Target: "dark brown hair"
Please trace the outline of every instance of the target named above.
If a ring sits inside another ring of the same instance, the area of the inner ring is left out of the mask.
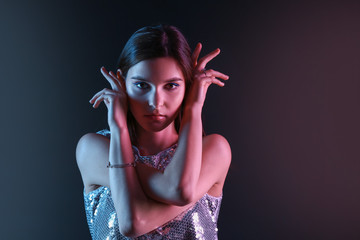
[[[192,83],[192,77],[193,67],[191,57],[191,50],[187,41],[178,28],[170,25],[161,24],[157,25],[144,27],[136,31],[127,42],[119,57],[117,68],[121,70],[125,79],[129,69],[136,64],[144,60],[161,57],[172,57],[177,61],[181,69],[185,79],[185,98]],[[132,143],[137,145],[136,136],[136,131],[135,120],[130,110],[129,109],[127,116],[127,122]],[[184,101],[178,115],[175,120],[175,127],[177,132],[179,132]]]

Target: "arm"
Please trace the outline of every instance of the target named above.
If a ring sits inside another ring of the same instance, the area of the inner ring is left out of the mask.
[[[201,45],[198,45],[194,52],[193,58],[195,67],[194,80],[185,107],[179,135],[178,146],[172,160],[163,173],[149,169],[145,166],[138,166],[139,176],[145,191],[151,198],[162,202],[181,206],[197,200],[203,196],[213,185],[223,183],[231,160],[231,153],[230,148],[226,140],[219,135],[208,136],[204,138],[204,145],[202,135],[202,126],[201,113],[207,90],[210,84],[214,83],[223,86],[223,83],[214,77],[218,77],[227,80],[228,76],[213,70],[207,70],[206,75],[202,70],[211,59],[220,53],[218,49],[199,60],[199,64],[197,64],[197,58],[201,49]]]
[[[141,187],[135,187],[139,182],[136,174],[134,175],[133,168],[129,167],[125,169],[110,169],[106,168],[111,152],[121,151],[121,146],[117,144],[115,138],[111,137],[111,140],[101,135],[92,133],[87,133],[80,139],[76,149],[76,158],[85,186],[90,185],[101,185],[110,187],[115,209],[118,217],[119,229],[122,234],[129,237],[135,237],[146,233],[169,221],[188,208],[189,205],[179,207],[157,202],[147,197],[143,192]],[[120,177],[120,180],[111,179],[111,172],[113,172],[115,177]],[[112,135],[116,133],[113,127]],[[111,147],[112,141],[115,147]],[[109,182],[115,180],[114,184]],[[119,131],[120,135],[124,133]]]
[[[126,124],[126,100],[122,92],[120,83],[116,83],[117,79],[112,73],[108,74],[103,68],[103,74],[113,86],[113,90],[105,89],[96,94],[91,101],[96,108],[103,100],[108,108],[108,121],[111,132],[111,140],[97,134],[87,134],[80,139],[77,148],[77,160],[84,182],[84,183],[98,185],[103,184],[110,187],[115,208],[118,218],[119,228],[122,234],[127,236],[134,237],[144,234],[169,221],[190,206],[179,207],[157,202],[147,197],[142,188],[139,181],[135,170],[133,167],[105,169],[108,178],[93,176],[99,173],[104,174],[104,167],[109,160],[113,164],[119,164],[133,162],[133,157],[130,140]],[[99,161],[103,164],[100,171],[97,167]]]
[[[108,169],[108,179],[116,211],[118,216],[120,231],[127,236],[138,236],[150,231],[172,219],[191,205],[184,203],[178,204],[183,206],[175,206],[156,201],[148,197],[142,188],[143,182],[140,184],[135,169],[131,168],[120,169]],[[113,90],[105,89],[95,95],[91,101],[96,108],[103,100],[108,109],[108,121],[112,135],[110,141],[98,135],[89,135],[78,144],[79,152],[79,167],[85,169],[87,168],[96,169],[85,164],[85,154],[88,158],[87,160],[91,163],[96,161],[94,153],[98,153],[102,160],[106,162],[110,159],[111,164],[115,164],[128,163],[133,161],[131,146],[126,124],[126,98],[122,95],[118,93],[122,91],[121,86],[124,86],[114,74],[108,74],[103,69],[103,73],[107,80],[111,83]],[[201,124],[201,118],[195,118],[196,114],[189,114],[183,118],[188,120],[183,122],[181,132],[183,137],[179,141],[185,143],[177,150],[179,157],[173,156],[177,159],[171,168],[174,172],[169,171],[168,178],[172,178],[170,173],[174,173],[177,179],[175,187],[170,187],[173,189],[180,189],[185,185],[191,184],[197,187],[201,186],[202,191],[209,191],[208,182],[212,182],[211,187],[216,182],[208,178],[213,176],[215,171],[217,180],[220,175],[225,178],[228,165],[222,163],[230,163],[230,150],[227,148],[220,148],[226,151],[217,152],[216,157],[210,157],[215,151],[206,151],[202,149],[201,132],[199,134],[191,129],[202,129]],[[193,98],[190,98],[193,105],[188,104],[189,113],[195,109],[202,110],[194,106],[202,106],[201,100],[201,93],[206,94],[206,88],[192,88],[200,90],[200,94],[192,94]],[[197,159],[195,168],[187,167],[193,157],[186,153],[197,154],[205,159],[201,162]],[[198,139],[195,149],[187,142],[193,135],[193,131],[200,141]],[[188,200],[194,197],[185,197],[185,191],[172,191],[178,197],[180,192],[181,197]],[[204,141],[204,149],[210,149],[215,141]],[[224,156],[223,152],[227,152],[226,161],[212,161]],[[217,169],[216,165],[211,166],[212,163],[221,163],[222,169]],[[201,116],[201,111],[194,111],[198,116]],[[88,172],[89,175],[91,171],[81,170],[82,174]],[[207,80],[215,81],[215,77]],[[88,177],[82,178],[90,181]],[[100,184],[97,182],[92,182],[92,184]],[[186,160],[183,154],[187,155]],[[176,171],[179,167],[181,171]]]
[[[87,148],[88,151],[95,152],[101,152],[100,155],[104,155],[112,165],[117,164],[131,163],[134,161],[132,152],[131,143],[126,121],[127,105],[127,98],[125,90],[121,87],[125,85],[119,71],[116,77],[111,71],[110,74],[103,67],[101,71],[104,76],[112,86],[112,90],[108,89],[104,89],[95,95],[90,101],[95,109],[103,101],[108,109],[108,122],[111,133],[111,138],[108,144],[91,144],[92,142],[101,141],[94,136],[94,139],[89,139],[89,143],[94,149]],[[141,232],[145,230],[140,224],[145,221],[139,216],[146,216],[145,210],[147,209],[148,199],[143,192],[133,167],[127,167],[123,168],[108,168],[108,183],[110,187],[115,208],[118,215],[119,228],[122,233],[127,236],[132,236]]]

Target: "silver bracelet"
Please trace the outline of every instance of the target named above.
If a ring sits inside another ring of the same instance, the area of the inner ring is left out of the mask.
[[[135,162],[122,164],[116,164],[112,165],[109,161],[107,167],[108,168],[120,168],[131,167],[135,167],[136,165],[136,163]]]

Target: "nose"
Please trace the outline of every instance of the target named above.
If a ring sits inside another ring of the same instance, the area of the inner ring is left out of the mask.
[[[164,104],[164,100],[162,95],[163,95],[160,90],[156,89],[154,89],[154,90],[150,92],[150,96],[148,102],[149,105],[152,111],[157,110],[159,110]]]

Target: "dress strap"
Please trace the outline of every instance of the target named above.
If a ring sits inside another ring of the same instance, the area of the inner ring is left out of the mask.
[[[164,150],[154,155],[143,156],[141,155],[139,150],[136,146],[132,146],[134,157],[135,162],[138,163],[138,162],[143,163],[149,166],[157,169],[163,172],[168,164],[169,164],[173,156],[178,145],[177,143]],[[111,137],[111,133],[108,129],[104,129],[97,132],[95,132],[109,138]]]
[[[168,148],[154,155],[142,156],[136,146],[133,146],[133,151],[135,159],[135,162],[138,162],[143,163],[149,166],[157,169],[163,172],[168,164],[169,164],[176,150],[178,144],[174,144]]]

